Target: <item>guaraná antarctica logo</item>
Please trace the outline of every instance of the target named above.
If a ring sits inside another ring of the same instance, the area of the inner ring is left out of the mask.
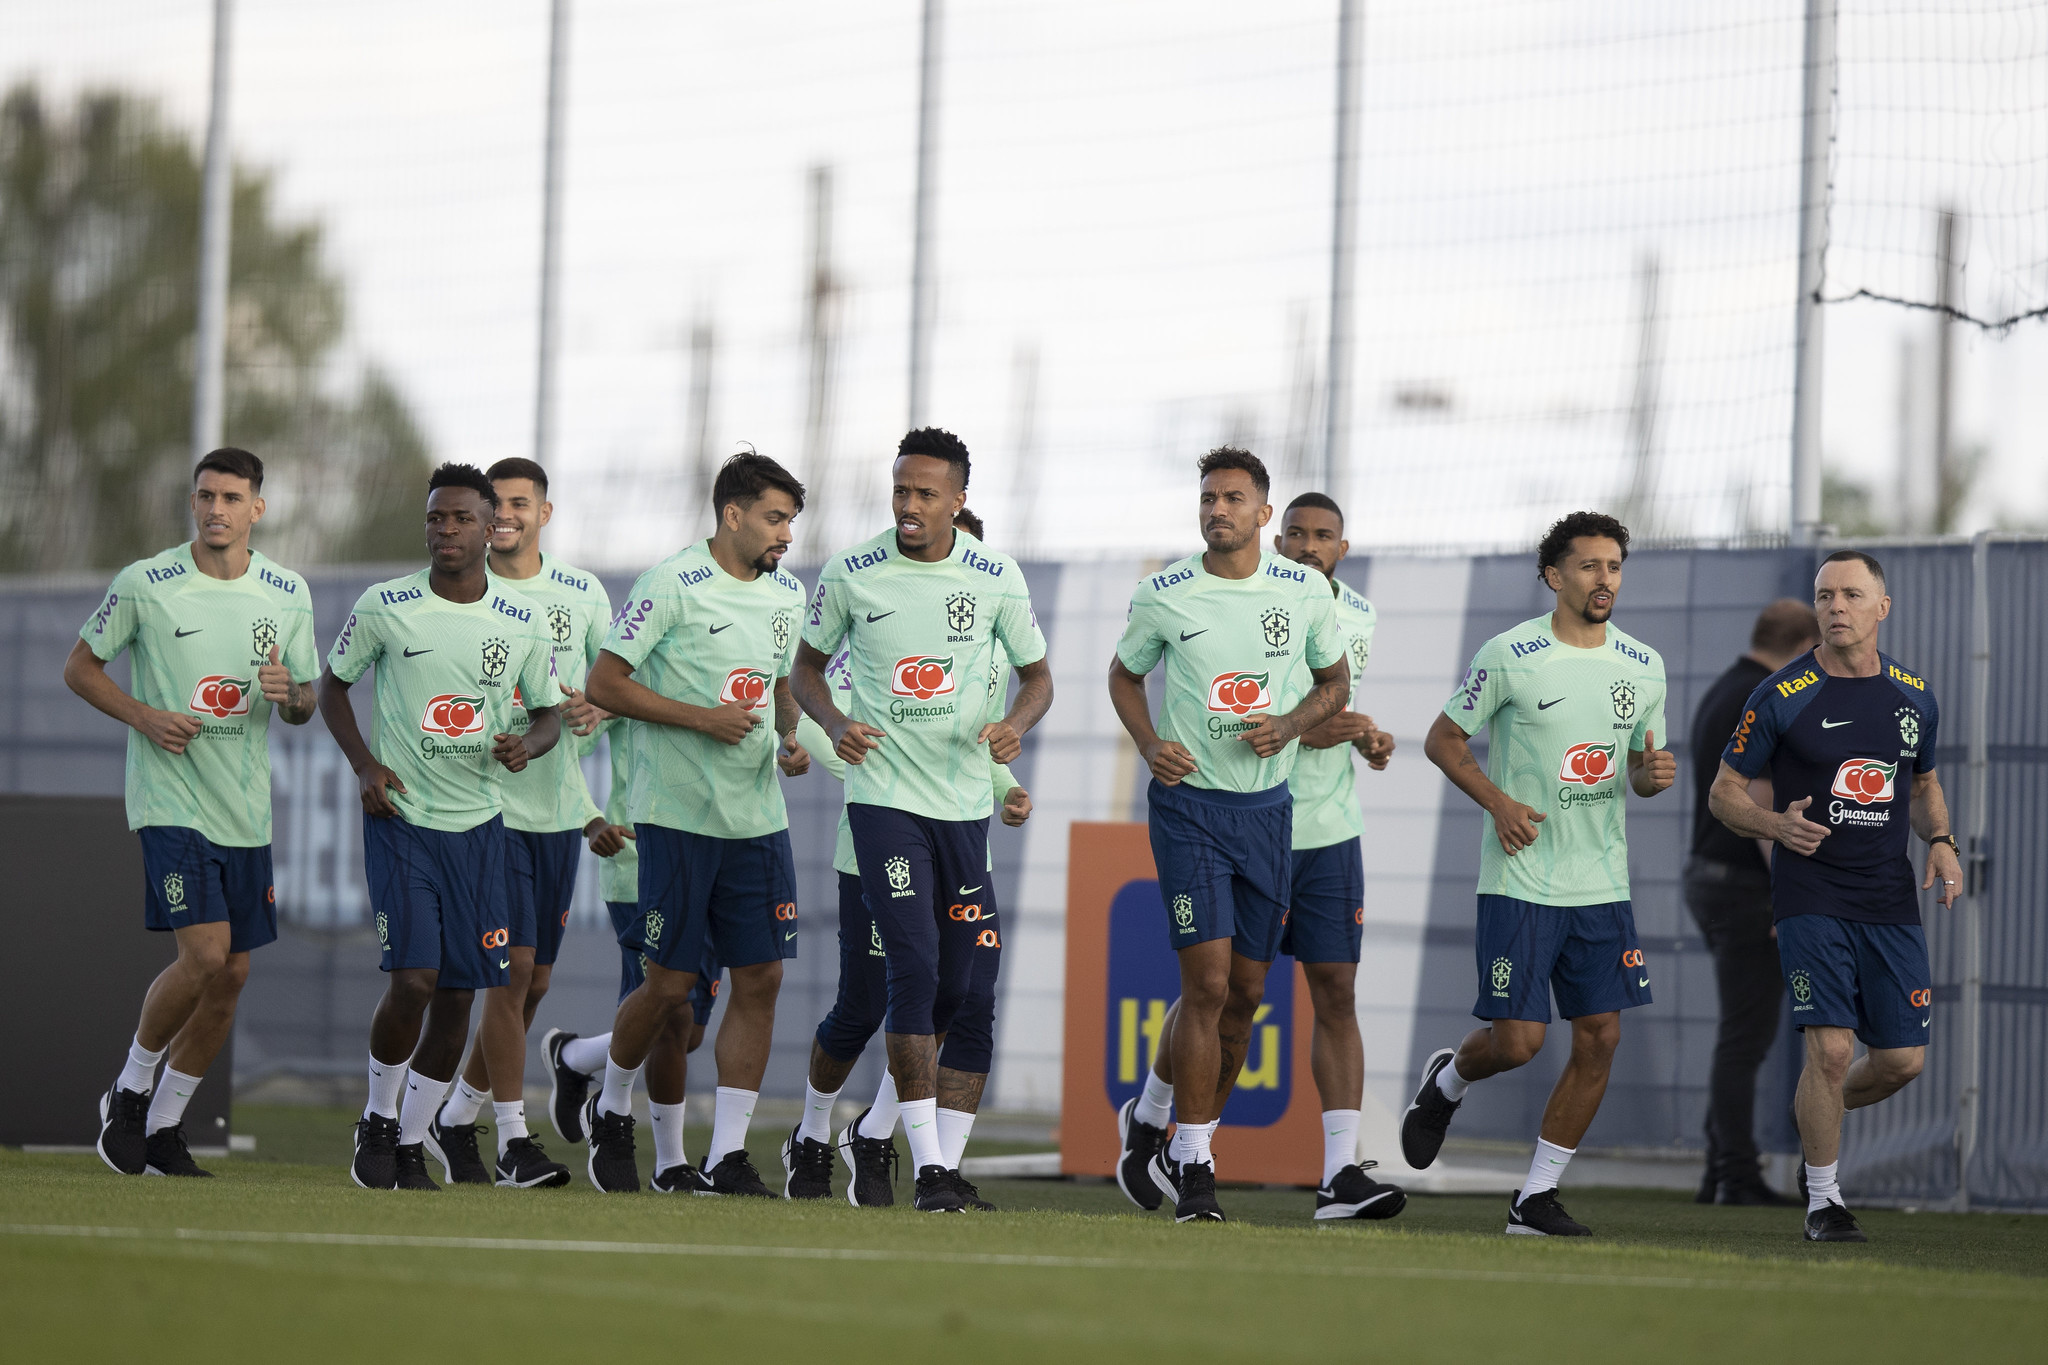
[[[925,700],[955,691],[954,674],[954,657],[950,656],[909,656],[898,660],[892,672],[891,689],[893,695]]]
[[[1225,712],[1241,716],[1251,711],[1265,709],[1273,703],[1268,688],[1270,676],[1268,671],[1254,672],[1235,670],[1217,675],[1212,681],[1208,690],[1208,709],[1213,712]]]
[[[251,679],[234,677],[227,675],[209,675],[200,679],[195,686],[188,708],[195,713],[222,718],[249,713],[253,683]]]
[[[733,703],[748,711],[763,709],[768,703],[769,690],[772,682],[770,674],[764,670],[750,667],[740,667],[732,670],[726,677],[719,696],[720,703]]]
[[[1589,787],[1596,786],[1614,776],[1616,771],[1615,759],[1617,746],[1613,741],[1575,744],[1566,751],[1561,761],[1558,780],[1567,783],[1574,783]]]
[[[484,697],[477,694],[439,694],[429,699],[424,707],[420,727],[424,733],[454,738],[481,732],[484,727]]]

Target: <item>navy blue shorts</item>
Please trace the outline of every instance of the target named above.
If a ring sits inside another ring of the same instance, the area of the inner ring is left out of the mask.
[[[840,969],[835,1003],[816,1030],[815,1039],[821,1051],[838,1062],[856,1061],[885,1020],[888,1000],[887,955],[878,928],[864,901],[859,876],[839,871],[836,875],[838,888]]]
[[[985,890],[979,931],[976,936],[968,993],[949,1021],[938,1021],[939,1031],[947,1035],[938,1059],[939,1066],[963,1072],[986,1075],[992,1068],[995,1000],[1001,957],[1001,937],[997,906],[992,880]]]
[[[1481,1019],[1512,1019],[1549,1023],[1554,992],[1558,1015],[1568,1020],[1652,1004],[1646,963],[1637,939],[1630,901],[1571,907],[1542,905],[1496,894],[1479,894],[1475,946],[1480,988],[1472,1014]]]
[[[1867,1047],[1889,1049],[1926,1046],[1931,1026],[1931,972],[1923,928],[1916,924],[1873,924],[1821,914],[1801,914],[1777,920],[1778,953],[1791,998],[1793,1027],[1803,1029],[1810,1026],[1851,1028]]]
[[[230,926],[230,952],[247,952],[273,942],[277,937],[271,846],[240,847],[219,845],[190,827],[146,826],[139,830],[145,866],[145,926],[152,931],[171,931],[199,923],[227,922]]]
[[[714,958],[725,966],[739,967],[796,957],[798,928],[794,865],[787,829],[743,840],[693,834],[657,824],[635,824],[639,856],[640,919],[627,941],[645,953],[648,961],[668,969],[702,974],[704,962]]]
[[[627,945],[628,935],[636,930],[640,916],[637,903],[609,901],[605,904],[620,945],[621,955],[620,1002],[645,980],[645,957],[639,948]],[[690,996],[695,1021],[700,1025],[707,1024],[715,1006],[721,968],[714,955],[707,955]]]
[[[510,932],[506,881],[509,842],[500,816],[465,831],[443,831],[409,824],[401,817],[376,818],[364,813],[365,876],[385,970],[436,969],[438,989],[486,989],[508,985]]]
[[[1361,841],[1355,837],[1342,843],[1311,849],[1297,849],[1292,852],[1292,896],[1279,951],[1305,963],[1358,963],[1361,957],[1363,882]]]
[[[943,821],[880,806],[852,803],[846,807],[864,895],[887,953],[889,1032],[926,1037],[939,1032],[969,993],[977,939],[985,928],[981,913],[989,889],[987,820]]]
[[[1149,833],[1162,896],[1169,911],[1169,946],[1176,951],[1219,938],[1231,937],[1235,953],[1255,962],[1271,962],[1279,951],[1291,897],[1291,797],[1286,782],[1258,793],[1231,793],[1191,787],[1185,783],[1170,787],[1154,779],[1148,787]]]
[[[584,845],[581,831],[533,832],[507,829],[512,946],[534,948],[536,965],[551,965],[556,961],[569,916],[580,855]]]

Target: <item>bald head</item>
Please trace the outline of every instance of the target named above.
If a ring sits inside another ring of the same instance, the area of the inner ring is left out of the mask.
[[[1819,642],[1819,634],[1816,614],[1811,605],[1792,598],[1781,598],[1766,606],[1756,619],[1751,636],[1751,654],[1775,671]]]

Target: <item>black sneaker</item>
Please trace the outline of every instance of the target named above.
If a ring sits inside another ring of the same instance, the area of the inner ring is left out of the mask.
[[[1461,1107],[1462,1101],[1453,1102],[1445,1096],[1436,1084],[1438,1075],[1455,1057],[1455,1049],[1439,1049],[1426,1062],[1421,1082],[1414,1100],[1403,1115],[1400,1134],[1404,1159],[1414,1169],[1425,1169],[1433,1163],[1439,1153],[1452,1116]]]
[[[1509,1220],[1505,1232],[1512,1235],[1560,1236],[1580,1237],[1592,1235],[1589,1229],[1572,1219],[1562,1206],[1554,1190],[1546,1190],[1523,1200],[1518,1194],[1511,1195]]]
[[[1343,1166],[1323,1187],[1316,1190],[1315,1220],[1379,1220],[1393,1218],[1405,1208],[1406,1196],[1401,1187],[1376,1181],[1367,1174],[1378,1162],[1367,1162]]]
[[[915,1182],[913,1206],[919,1212],[958,1213],[964,1211],[965,1205],[953,1184],[952,1173],[942,1166],[935,1163],[919,1168]]]
[[[445,1104],[436,1113],[429,1125],[423,1141],[427,1154],[443,1166],[447,1184],[491,1184],[492,1178],[479,1153],[478,1135],[481,1130],[477,1123],[459,1124],[444,1124],[442,1120]]]
[[[1146,1211],[1157,1211],[1162,1201],[1160,1190],[1149,1174],[1150,1162],[1163,1150],[1167,1137],[1166,1129],[1136,1120],[1134,1111],[1138,1100],[1135,1096],[1118,1109],[1117,1120],[1121,1152],[1116,1172],[1117,1185],[1132,1203]]]
[[[1217,1200],[1213,1163],[1187,1162],[1177,1164],[1178,1197],[1175,1212],[1175,1222],[1180,1223],[1195,1221],[1227,1221]]]
[[[656,1172],[650,1179],[650,1188],[656,1192],[678,1194],[695,1192],[701,1188],[703,1180],[702,1173],[695,1167],[686,1162]]]
[[[634,1118],[629,1114],[597,1113],[593,1108],[584,1115],[590,1122],[588,1173],[592,1185],[602,1192],[638,1192],[640,1186],[634,1147]]]
[[[146,1140],[147,1154],[145,1174],[160,1176],[199,1177],[211,1178],[212,1172],[200,1168],[191,1157],[182,1128],[180,1124],[149,1134]]]
[[[892,1138],[869,1138],[860,1135],[860,1125],[870,1111],[865,1110],[853,1122],[838,1133],[837,1148],[852,1176],[846,1191],[849,1203],[856,1207],[888,1207],[894,1204],[893,1182],[901,1160]]]
[[[707,1171],[698,1172],[698,1186],[691,1193],[707,1196],[735,1196],[775,1198],[774,1192],[765,1184],[745,1149],[737,1149],[725,1154]]]
[[[796,1125],[782,1144],[781,1158],[786,1174],[784,1197],[789,1200],[826,1198],[831,1196],[832,1162],[832,1148],[825,1143],[801,1136],[801,1125]]]
[[[584,1107],[591,1085],[591,1078],[564,1065],[561,1060],[562,1048],[580,1035],[552,1027],[543,1037],[543,1051],[551,1076],[551,1087],[548,1107],[551,1123],[564,1143],[582,1144],[589,1134],[584,1122]]]
[[[432,1180],[427,1169],[423,1143],[397,1144],[394,1149],[394,1165],[395,1169],[394,1188],[402,1190],[425,1191],[438,1191],[441,1187]]]
[[[396,1181],[395,1153],[399,1129],[398,1119],[367,1113],[355,1124],[354,1145],[350,1173],[355,1184],[364,1189],[393,1189]]]
[[[994,1212],[999,1211],[996,1206],[980,1197],[976,1186],[965,1178],[958,1169],[954,1168],[947,1173],[948,1178],[956,1195],[966,1210],[978,1212]]]
[[[148,1160],[146,1123],[150,1094],[122,1089],[117,1084],[101,1096],[99,1103],[101,1122],[97,1150],[104,1163],[116,1173],[134,1175],[144,1173]]]
[[[1147,1173],[1163,1198],[1173,1200],[1177,1203],[1180,1197],[1181,1163],[1172,1158],[1167,1147],[1162,1146],[1153,1158],[1147,1169]]]
[[[1803,1232],[1804,1241],[1863,1243],[1869,1240],[1851,1213],[1841,1204],[1829,1201],[1820,1209],[1811,1211],[1806,1215]]]
[[[550,1158],[539,1142],[530,1136],[507,1139],[504,1153],[497,1159],[495,1170],[496,1186],[512,1188],[557,1188],[570,1184],[571,1176],[567,1166]]]

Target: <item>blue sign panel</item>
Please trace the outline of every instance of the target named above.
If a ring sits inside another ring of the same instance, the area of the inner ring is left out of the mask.
[[[1104,1074],[1109,1103],[1116,1109],[1142,1090],[1145,1075],[1155,1061],[1166,1012],[1179,993],[1178,961],[1166,938],[1167,914],[1157,880],[1128,881],[1113,897],[1109,918]],[[1221,1121],[1234,1126],[1265,1127],[1278,1122],[1291,1102],[1294,960],[1283,956],[1274,963],[1253,1022],[1247,1059]]]

